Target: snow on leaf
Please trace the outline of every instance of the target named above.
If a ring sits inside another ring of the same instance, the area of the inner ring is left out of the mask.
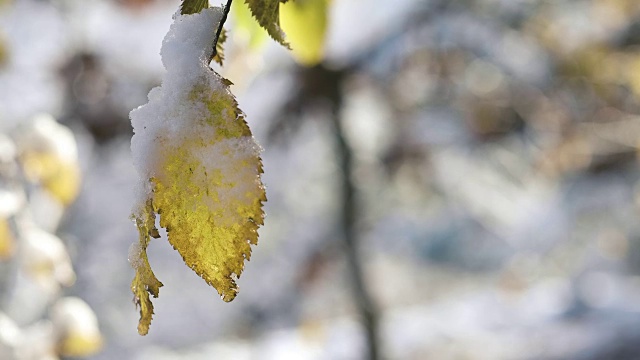
[[[289,49],[289,44],[285,41],[285,35],[280,26],[279,11],[280,3],[287,2],[280,0],[245,0],[245,4],[247,4],[251,12],[261,26],[265,29],[272,38]]]
[[[181,14],[185,15],[198,13],[204,9],[208,8],[209,4],[208,0],[183,0],[183,3],[181,7]],[[211,60],[217,63],[222,66],[224,59],[224,50],[223,45],[227,38],[227,34],[225,29],[223,27],[216,42],[215,50],[216,48],[215,54]]]
[[[70,129],[58,123],[50,114],[40,114],[32,119],[30,123],[18,132],[19,155],[26,178],[31,182],[40,184],[55,199],[59,201],[64,205],[68,205],[73,202],[79,193],[81,178],[78,161],[77,146],[74,136]]]
[[[69,296],[58,299],[50,310],[50,318],[53,325],[56,329],[57,337],[57,348],[61,356],[74,358],[81,357],[87,357],[95,354],[104,346],[104,340],[99,328],[96,315],[88,304],[80,298]]]
[[[177,16],[163,43],[161,54],[167,71],[161,86],[149,92],[149,102],[130,113],[135,134],[132,139],[132,152],[135,165],[141,179],[138,203],[133,213],[140,235],[139,244],[134,247],[132,262],[137,271],[132,287],[141,315],[139,333],[146,334],[154,310],[148,294],[157,296],[161,284],[153,275],[146,256],[146,251],[150,238],[158,235],[155,225],[155,213],[159,218],[160,226],[167,230],[169,242],[181,255],[185,263],[217,291],[224,301],[233,301],[238,291],[236,280],[244,270],[244,261],[250,258],[252,245],[257,244],[259,226],[263,224],[262,202],[266,201],[265,191],[260,179],[262,171],[260,151],[229,87],[230,83],[208,67],[215,31],[222,16],[221,8],[208,8],[197,14]]]

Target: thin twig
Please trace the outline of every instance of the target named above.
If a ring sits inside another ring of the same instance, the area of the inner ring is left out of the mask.
[[[376,360],[380,359],[379,344],[377,331],[378,325],[378,316],[374,303],[365,283],[363,265],[357,248],[358,242],[358,237],[355,227],[358,213],[355,196],[356,191],[355,185],[351,179],[353,171],[353,158],[352,150],[347,141],[342,129],[342,124],[338,115],[334,114],[334,120],[335,134],[338,146],[338,161],[342,170],[342,222],[345,249],[348,267],[356,305],[360,313],[366,334],[368,355],[365,359]]]
[[[362,320],[366,334],[368,355],[365,359],[372,360],[379,360],[381,356],[379,346],[378,331],[379,319],[378,312],[373,299],[367,287],[364,274],[363,263],[358,250],[359,237],[356,227],[360,214],[357,199],[357,188],[352,178],[354,170],[354,161],[353,150],[344,131],[343,119],[341,118],[342,96],[339,89],[339,83],[335,83],[334,88],[333,109],[331,117],[337,149],[337,161],[341,171],[341,184],[342,206],[339,223],[340,223],[352,288],[354,299]]]
[[[216,32],[216,34],[213,46],[213,50],[211,58],[212,60],[217,54],[217,47],[218,41],[224,25],[226,21],[231,8],[231,5],[233,0],[228,0],[226,4],[223,9],[223,15],[218,28]]]

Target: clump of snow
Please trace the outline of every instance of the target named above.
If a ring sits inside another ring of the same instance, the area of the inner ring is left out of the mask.
[[[211,209],[223,207],[227,199],[238,199],[248,202],[258,197],[260,189],[255,182],[245,180],[259,177],[258,166],[251,166],[259,156],[261,149],[250,135],[234,136],[226,135],[235,124],[244,119],[233,111],[235,100],[223,78],[209,68],[216,33],[223,14],[222,8],[210,8],[193,15],[175,15],[174,22],[163,41],[161,52],[162,61],[167,71],[163,77],[161,86],[152,89],[148,96],[148,103],[132,111],[130,115],[134,131],[131,145],[134,165],[140,177],[134,214],[141,214],[147,199],[152,196],[152,186],[148,185],[151,178],[166,180],[166,155],[172,153],[171,149],[186,149],[189,156],[198,161],[201,168],[192,170],[191,181],[201,180],[203,189],[211,184],[211,174],[221,173],[226,183],[232,183],[236,185],[226,189],[215,202],[203,198]]]
[[[132,150],[134,166],[145,181],[154,174],[158,166],[158,151],[154,151],[160,138],[168,138],[177,139],[178,135],[186,136],[185,132],[189,132],[189,124],[202,115],[201,110],[186,106],[188,96],[195,84],[209,73],[208,61],[211,53],[217,27],[222,17],[221,8],[208,8],[197,14],[189,15],[175,15],[175,20],[163,41],[161,52],[162,61],[167,71],[162,80],[162,85],[151,90],[148,96],[149,102],[130,113],[134,134],[132,141]],[[223,84],[218,85],[221,89]]]

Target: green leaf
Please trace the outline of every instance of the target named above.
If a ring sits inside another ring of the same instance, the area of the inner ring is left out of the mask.
[[[267,30],[268,34],[275,40],[289,49],[289,45],[285,40],[285,34],[280,26],[279,15],[279,11],[280,3],[287,2],[280,0],[245,0],[245,4],[247,4],[252,14],[263,28]]]
[[[209,7],[209,3],[208,0],[183,0],[183,3],[181,9],[181,13],[182,15],[199,13],[202,10]]]
[[[290,1],[280,7],[281,24],[288,34],[287,38],[291,44],[293,55],[298,62],[308,66],[312,66],[320,62],[324,55],[324,48],[327,26],[329,0],[299,0],[295,1]]]
[[[231,10],[231,14],[234,19],[234,27],[235,35],[241,37],[246,42],[248,47],[253,50],[259,49],[266,41],[269,36],[265,29],[261,27],[253,17],[248,7],[244,3],[237,1],[232,3]]]
[[[216,45],[216,53],[212,60],[219,64],[221,66],[223,65],[224,57],[224,49],[223,45],[226,40],[227,40],[227,33],[226,29],[222,28],[218,39]]]

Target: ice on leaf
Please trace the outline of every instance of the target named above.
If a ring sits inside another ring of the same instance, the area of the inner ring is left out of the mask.
[[[260,151],[229,87],[230,83],[208,67],[215,35],[222,13],[221,8],[210,8],[194,15],[176,15],[174,22],[163,42],[161,53],[163,63],[167,71],[160,86],[151,90],[148,103],[130,113],[135,136],[131,139],[134,164],[141,179],[137,204],[132,215],[139,230],[139,243],[130,250],[130,261],[137,271],[132,286],[135,301],[140,307],[139,333],[147,334],[153,310],[149,295],[157,296],[161,284],[151,270],[146,252],[151,237],[160,237],[154,223],[157,214],[160,226],[167,230],[169,243],[181,254],[186,264],[214,288],[225,301],[232,301],[238,292],[236,280],[242,273],[245,260],[250,259],[251,245],[257,243],[257,230],[263,223],[262,203],[267,199],[260,178],[262,171]]]

